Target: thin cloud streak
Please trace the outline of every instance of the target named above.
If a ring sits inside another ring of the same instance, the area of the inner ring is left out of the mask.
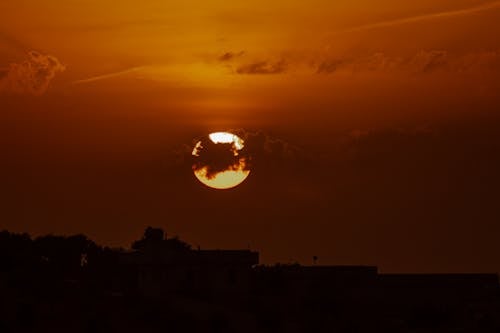
[[[139,67],[134,67],[124,70],[116,72],[100,75],[84,79],[73,81],[73,84],[77,85],[80,84],[85,84],[103,80],[114,78],[123,75],[139,71],[145,68],[146,67],[141,66]]]
[[[482,5],[469,8],[436,13],[417,16],[404,18],[385,21],[350,28],[332,33],[332,35],[370,30],[380,28],[389,27],[420,22],[440,19],[467,15],[479,12],[500,8],[500,1],[494,1],[496,2],[487,3]]]

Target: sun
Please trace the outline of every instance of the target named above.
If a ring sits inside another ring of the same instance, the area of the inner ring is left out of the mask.
[[[249,164],[250,157],[245,154],[244,149],[245,145],[244,140],[234,134],[227,132],[215,132],[208,135],[207,139],[198,141],[193,149],[192,154],[194,159],[193,170],[195,176],[201,183],[211,188],[218,189],[229,189],[237,186],[244,182],[250,173]]]

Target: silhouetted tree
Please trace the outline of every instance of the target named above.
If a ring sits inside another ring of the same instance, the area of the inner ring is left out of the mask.
[[[88,257],[89,252],[95,251],[98,246],[84,235],[76,235],[67,237],[48,235],[46,236],[39,237],[34,240],[34,247],[42,262],[54,269],[66,272],[77,272],[81,267],[82,261],[82,257]]]
[[[181,240],[176,236],[175,237],[167,239],[165,239],[164,243],[166,249],[174,251],[184,251],[189,250],[191,249],[191,245]]]
[[[132,243],[132,249],[144,252],[168,250],[169,251],[185,251],[191,249],[191,246],[177,237],[170,238],[166,238],[164,231],[160,228],[147,227],[144,233],[143,238]]]
[[[160,228],[154,228],[149,226],[145,230],[142,239],[133,242],[131,247],[135,250],[142,251],[146,251],[155,249],[159,249],[164,238],[164,231]]]
[[[163,240],[164,240],[164,236],[165,234],[163,230],[164,229],[159,228],[147,227],[145,230],[143,239],[154,242],[159,242]]]
[[[32,265],[36,260],[36,255],[33,250],[33,244],[29,235],[25,233],[21,234],[11,233],[7,231],[2,231],[0,234],[0,270],[9,270],[15,267],[27,265]]]

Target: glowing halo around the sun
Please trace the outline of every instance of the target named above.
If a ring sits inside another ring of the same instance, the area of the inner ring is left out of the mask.
[[[208,167],[196,168],[193,165],[193,171],[195,176],[202,184],[215,189],[228,189],[233,188],[241,184],[247,178],[250,173],[250,171],[247,166],[247,159],[244,157],[239,157],[239,153],[244,147],[244,141],[236,135],[228,132],[216,132],[208,135],[208,137],[212,143],[218,145],[218,144],[231,145],[231,149],[227,151],[235,158],[235,163],[231,165],[225,170],[216,173],[208,177]],[[202,140],[196,143],[192,153],[195,158],[200,156],[203,152],[204,147]]]

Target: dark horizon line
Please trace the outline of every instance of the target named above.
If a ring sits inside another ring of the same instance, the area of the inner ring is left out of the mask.
[[[421,272],[388,272],[380,272],[378,265],[360,264],[345,264],[333,265],[312,263],[312,265],[303,264],[297,261],[293,262],[276,262],[273,264],[264,264],[260,263],[254,266],[259,267],[291,268],[295,267],[320,269],[335,268],[337,269],[362,268],[375,270],[378,275],[391,276],[418,276],[422,277],[429,276],[467,276],[496,275],[500,279],[500,271],[462,272],[447,272],[443,273]],[[98,244],[93,240],[83,233],[67,234],[61,234],[49,233],[37,236],[33,236],[28,232],[12,232],[3,228],[0,232],[0,244],[2,240],[1,235],[6,233],[11,236],[27,238],[31,242],[47,237],[51,237],[67,239],[81,237],[88,241],[94,246],[103,250],[109,250],[115,252],[137,252],[138,250],[134,248],[134,243],[140,241],[141,239],[134,241],[127,247],[120,246],[116,247]],[[168,238],[166,233],[165,237],[161,240],[179,242],[185,246],[186,250],[195,252],[200,251],[206,252],[211,251],[223,251],[227,252],[234,251],[242,251],[259,254],[259,250],[243,249],[228,249],[214,248],[202,249],[198,246],[194,248],[191,244],[185,242],[176,235]],[[163,232],[163,229],[149,226],[145,229],[145,235],[148,229],[155,230]]]

